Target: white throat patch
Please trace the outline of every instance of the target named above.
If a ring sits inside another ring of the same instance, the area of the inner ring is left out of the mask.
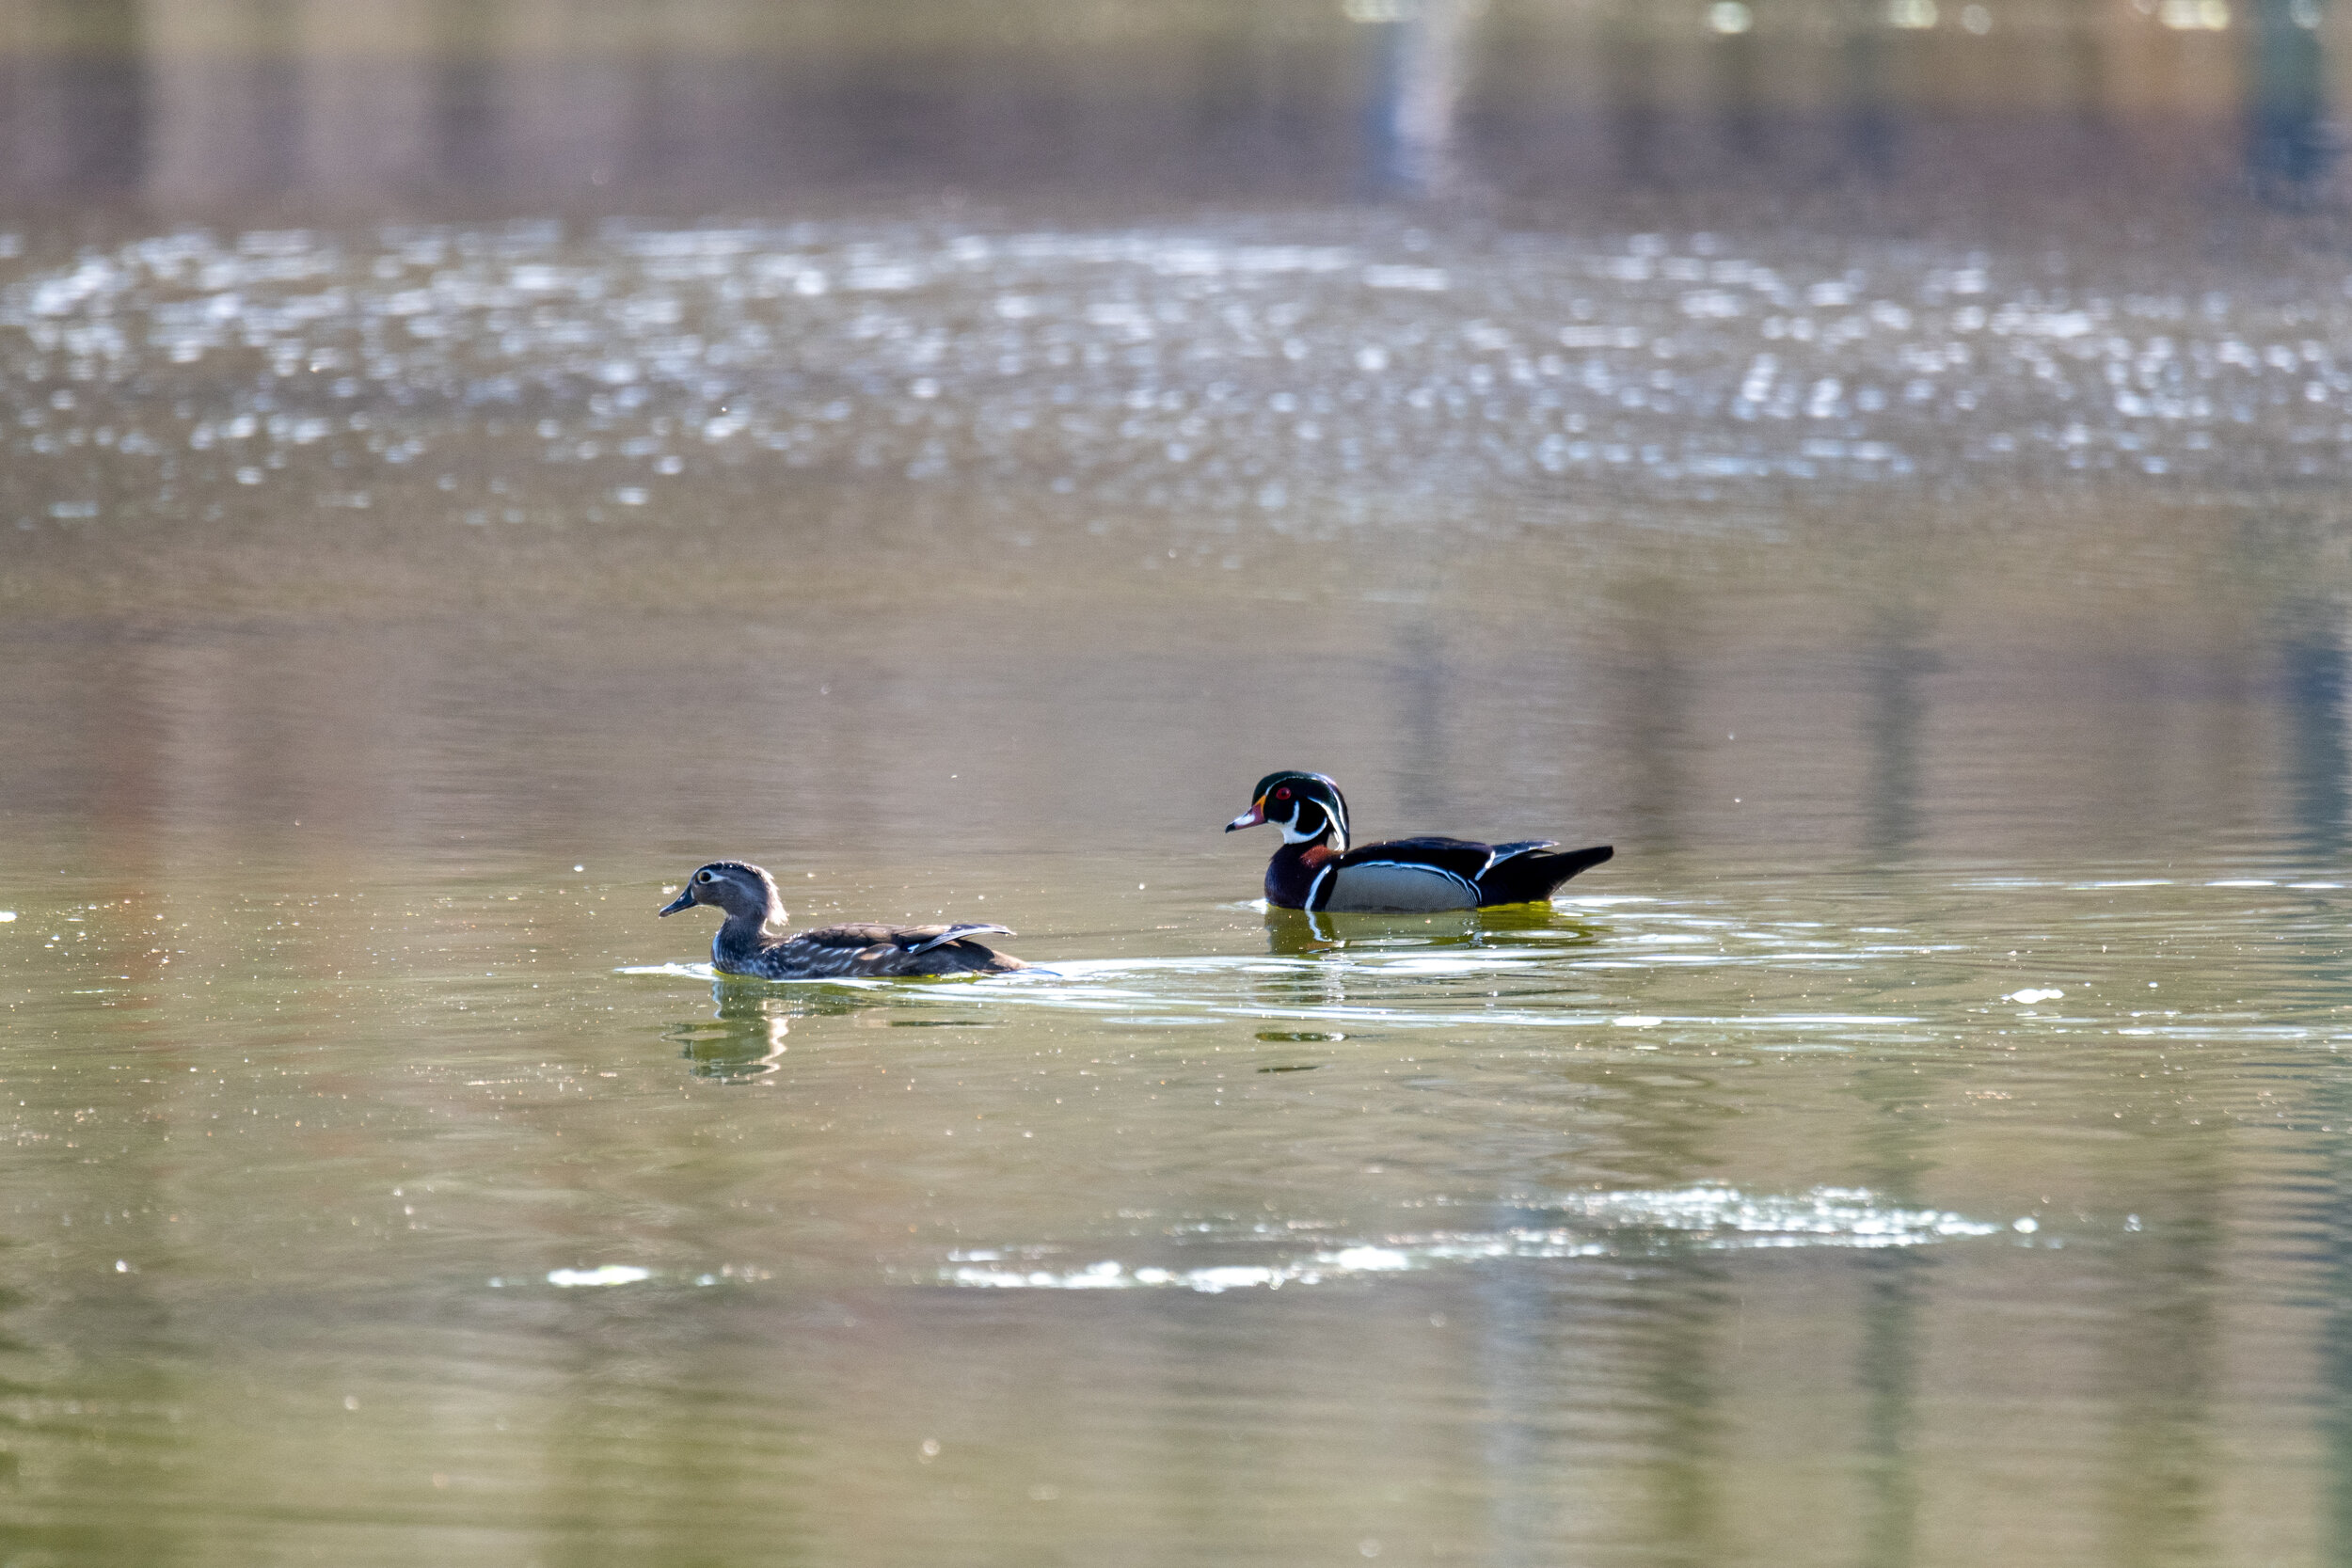
[[[1309,801],[1294,801],[1289,819],[1267,818],[1280,832],[1285,844],[1315,843],[1332,835],[1336,827],[1339,849],[1344,850],[1346,839],[1343,820],[1335,816],[1326,808],[1317,806],[1325,824],[1318,832],[1311,833],[1301,832],[1296,825]]]

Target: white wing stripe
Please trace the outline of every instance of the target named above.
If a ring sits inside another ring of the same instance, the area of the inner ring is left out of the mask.
[[[1498,864],[1554,847],[1556,840],[1499,847],[1492,849],[1486,863],[1477,873],[1477,878],[1481,879]]]
[[[1000,925],[987,924],[959,924],[951,927],[946,931],[908,950],[911,956],[916,956],[973,935],[983,933],[1013,934],[1010,929]]]

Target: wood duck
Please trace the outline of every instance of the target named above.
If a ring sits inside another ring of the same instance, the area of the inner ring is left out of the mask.
[[[745,863],[723,860],[698,867],[677,898],[658,912],[665,917],[700,904],[721,909],[726,917],[712,942],[712,964],[722,973],[774,980],[954,975],[1002,973],[1025,968],[1024,961],[969,939],[979,933],[1014,934],[1001,925],[970,923],[913,927],[849,923],[779,938],[766,935],[766,927],[783,926],[787,918],[775,881],[763,868]]]
[[[1284,838],[1269,863],[1264,884],[1267,899],[1277,907],[1320,911],[1426,911],[1469,909],[1548,900],[1558,886],[1583,870],[1613,858],[1613,847],[1600,846],[1546,855],[1556,841],[1524,841],[1497,845],[1442,837],[1419,837],[1376,843],[1350,849],[1346,804],[1335,783],[1326,775],[1280,770],[1258,782],[1250,809],[1225,826],[1228,832],[1271,821]]]

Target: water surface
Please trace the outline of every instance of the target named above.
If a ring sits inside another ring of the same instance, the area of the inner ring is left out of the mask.
[[[1320,60],[1344,137],[1213,205],[1057,175],[992,203],[858,159],[803,204],[745,181],[723,216],[574,202],[516,161],[392,222],[334,211],[296,178],[207,196],[146,164],[138,201],[0,225],[0,1557],[13,1563],[691,1562],[2271,1563],[2352,1557],[2345,1044],[2352,1042],[2343,474],[2352,441],[2352,296],[2322,191],[2220,189],[2114,226],[2086,173],[2081,214],[1960,220],[1937,207],[1924,97],[1875,197],[1819,197],[1843,88],[1784,106],[1762,200],[1725,195],[1717,165],[1561,214],[1479,197],[1527,176],[1495,161],[1512,8],[1458,20],[1459,135],[1359,119],[1363,82],[1444,82],[1433,17],[1332,19],[1251,58]],[[1256,901],[1267,839],[1216,832],[1280,766],[1333,772],[1366,829],[1616,844],[1550,908],[1396,920],[1271,914]],[[796,920],[987,918],[1042,970],[981,983],[759,986],[710,975],[707,925],[652,913],[698,862],[723,853],[774,869]],[[1602,31],[1613,80],[1701,81],[1661,147],[1740,109],[1738,62],[1855,58],[1756,6],[1751,33]],[[434,124],[511,149],[549,103],[515,53],[475,40]],[[2179,134],[2231,34],[2170,8],[2057,35],[2176,47]],[[1980,71],[2022,13],[1885,30]],[[1421,204],[1355,205],[1365,159],[1434,187]],[[193,70],[182,33],[113,55]],[[174,114],[203,99],[168,71],[138,76]]]

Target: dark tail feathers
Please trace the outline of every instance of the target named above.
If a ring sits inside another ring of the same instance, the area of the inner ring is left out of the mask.
[[[1494,866],[1480,881],[1481,904],[1485,906],[1548,900],[1557,887],[1586,869],[1610,860],[1614,853],[1613,846],[1597,846],[1555,853],[1534,853],[1513,857]]]

